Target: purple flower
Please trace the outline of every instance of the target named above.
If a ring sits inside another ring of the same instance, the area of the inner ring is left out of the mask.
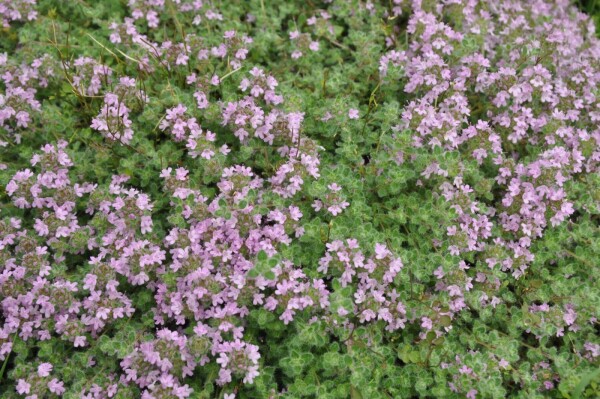
[[[431,319],[427,317],[423,317],[421,320],[421,327],[425,328],[427,330],[431,330],[433,326],[433,324]]]
[[[85,336],[76,336],[74,342],[74,347],[83,347],[87,345],[86,338]]]
[[[43,363],[38,366],[38,375],[41,377],[45,377],[49,375],[50,375],[51,371],[52,371],[53,367],[50,363]]]
[[[568,308],[563,315],[563,319],[566,324],[570,326],[570,325],[574,324],[577,317],[577,313],[571,308]]]
[[[65,392],[64,383],[55,378],[54,378],[47,384],[49,391],[58,395],[62,395]]]
[[[378,243],[376,244],[375,245],[375,251],[376,259],[380,260],[386,258],[390,253],[385,244],[382,244]]]
[[[31,384],[22,379],[19,379],[17,383],[16,389],[17,393],[24,395],[25,394],[30,394]]]

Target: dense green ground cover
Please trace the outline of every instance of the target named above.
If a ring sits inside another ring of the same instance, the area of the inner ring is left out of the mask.
[[[600,396],[599,280],[600,237],[600,46],[592,20],[567,1],[250,0],[246,1],[104,0],[0,1],[0,148],[0,398],[353,398],[592,398]],[[578,5],[587,13],[599,12],[594,2]]]

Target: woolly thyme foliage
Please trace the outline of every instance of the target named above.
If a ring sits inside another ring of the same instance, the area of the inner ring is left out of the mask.
[[[0,2],[0,11],[6,35],[0,36],[0,179],[3,188],[0,233],[0,398],[221,398],[558,397],[597,397],[600,342],[598,335],[599,181],[600,142],[598,88],[600,46],[592,22],[565,1],[357,1],[289,2],[111,1],[72,4],[43,0]]]

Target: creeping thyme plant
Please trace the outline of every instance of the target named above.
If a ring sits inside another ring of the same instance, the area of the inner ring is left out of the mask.
[[[600,396],[600,46],[593,20],[568,0],[68,0],[0,0],[0,398],[56,399],[411,398],[595,398]]]

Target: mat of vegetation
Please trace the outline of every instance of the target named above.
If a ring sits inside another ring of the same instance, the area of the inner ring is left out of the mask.
[[[600,398],[600,45],[592,19],[566,0],[0,0],[0,398],[274,399],[279,398]]]

